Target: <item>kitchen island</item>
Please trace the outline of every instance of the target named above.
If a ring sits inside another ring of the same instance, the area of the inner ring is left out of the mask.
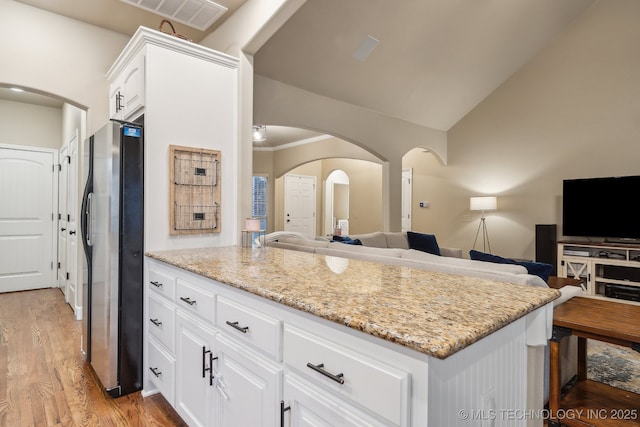
[[[297,426],[321,416],[330,425],[353,425],[360,419],[372,425],[424,426],[465,425],[542,425],[542,420],[523,412],[514,420],[515,411],[542,411],[541,393],[543,369],[540,355],[550,333],[553,300],[560,296],[557,290],[503,283],[487,280],[272,248],[227,247],[147,252],[147,302],[145,309],[148,348],[146,392],[161,391],[189,424],[223,425],[262,420],[258,425],[279,425],[282,420]],[[204,333],[192,349],[202,349],[198,359],[184,364],[186,342],[179,325],[198,326]],[[190,393],[180,384],[189,369],[202,373],[202,392]],[[246,389],[257,385],[262,394],[255,408],[245,401],[240,411],[231,395],[256,396]],[[190,419],[207,400],[215,401]],[[168,373],[157,375],[162,360]],[[203,400],[201,405],[191,403],[190,399]],[[282,401],[282,407],[269,408]]]

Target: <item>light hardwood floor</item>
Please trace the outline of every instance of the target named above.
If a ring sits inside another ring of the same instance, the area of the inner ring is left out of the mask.
[[[114,399],[105,394],[96,379],[91,368],[83,360],[80,349],[81,322],[75,320],[71,309],[64,301],[64,297],[60,289],[44,289],[40,290],[0,294],[0,427],[81,426],[180,426],[186,425],[159,394],[142,399],[139,392]]]

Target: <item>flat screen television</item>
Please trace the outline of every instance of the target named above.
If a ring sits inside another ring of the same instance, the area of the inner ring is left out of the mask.
[[[563,181],[563,211],[562,215],[564,236],[596,237],[619,240],[624,239],[640,239],[640,212],[637,207],[640,191],[640,176],[626,176],[622,177],[587,178],[583,179],[567,179]]]

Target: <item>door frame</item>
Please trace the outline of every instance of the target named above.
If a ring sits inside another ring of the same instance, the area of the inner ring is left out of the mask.
[[[407,218],[405,222],[406,227],[402,227],[402,231],[411,231],[412,227],[412,199],[413,177],[413,171],[411,167],[407,169],[402,169],[402,187],[401,198],[402,208],[401,223],[404,219],[405,213],[407,214]]]
[[[54,170],[52,172],[52,202],[51,211],[52,215],[51,228],[52,241],[51,243],[52,265],[50,272],[50,279],[51,287],[59,287],[57,267],[57,251],[58,239],[57,232],[59,225],[57,217],[58,193],[58,187],[59,169],[57,168],[59,155],[59,149],[23,145],[0,143],[0,149],[4,149],[24,151],[47,153],[52,156],[52,162]]]

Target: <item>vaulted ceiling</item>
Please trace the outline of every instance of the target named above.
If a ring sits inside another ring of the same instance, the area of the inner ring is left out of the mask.
[[[426,127],[445,131],[449,129],[528,61],[581,13],[597,0],[308,0],[256,54],[254,64],[256,73],[301,89]],[[119,32],[132,35],[140,24],[156,29],[163,17],[129,5],[119,0],[15,0],[23,3]],[[175,23],[176,31],[198,42],[220,25],[246,2],[263,0],[215,0],[230,10],[207,31],[200,31]],[[285,137],[280,143],[288,142]]]
[[[433,129],[447,130],[519,69],[581,13],[592,4],[593,0],[308,0],[297,12],[255,55],[255,73],[302,89]],[[362,58],[378,40],[368,57]]]

